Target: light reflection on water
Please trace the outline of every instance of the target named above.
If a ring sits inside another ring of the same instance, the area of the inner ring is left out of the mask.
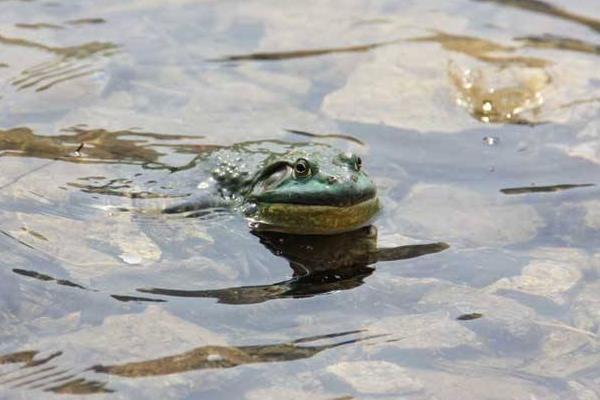
[[[15,398],[73,393],[115,397],[348,399],[353,398],[497,398],[586,399],[600,396],[598,233],[600,229],[598,117],[598,3],[489,0],[451,2],[403,2],[289,3],[192,1],[160,2],[138,0],[124,3],[0,1],[0,118],[0,319],[0,398]],[[250,233],[243,217],[222,209],[190,218],[160,214],[161,208],[210,186],[205,155],[238,142],[255,141],[268,150],[282,145],[278,141],[323,143],[359,153],[378,187],[383,209],[373,228],[326,238]]]

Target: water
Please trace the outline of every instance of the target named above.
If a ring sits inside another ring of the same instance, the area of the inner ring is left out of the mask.
[[[600,141],[599,2],[520,0],[433,2],[348,0],[344,2],[204,1],[6,1],[0,2],[0,129],[0,383],[0,398],[63,398],[67,393],[94,394],[94,398],[319,399],[596,399],[600,397],[600,255],[597,251],[600,226]],[[194,218],[166,218],[155,210],[207,185],[196,157],[216,148],[251,139],[322,142],[361,154],[365,169],[376,181],[384,209],[372,229],[346,237],[320,240],[251,233],[243,217],[218,209]],[[332,274],[328,267],[349,264]]]

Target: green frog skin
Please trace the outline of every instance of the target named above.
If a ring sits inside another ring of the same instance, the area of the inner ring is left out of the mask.
[[[248,142],[217,150],[199,157],[195,164],[210,165],[210,178],[197,186],[210,193],[217,194],[219,205],[223,202],[240,211],[249,219],[252,229],[258,231],[273,231],[297,234],[327,235],[351,231],[370,224],[380,209],[375,184],[363,170],[361,158],[352,153],[345,153],[323,144],[270,142]],[[207,200],[205,195],[199,199],[166,208],[165,213],[176,213],[200,210],[216,203]]]

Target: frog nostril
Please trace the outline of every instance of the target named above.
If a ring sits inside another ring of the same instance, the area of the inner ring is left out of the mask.
[[[358,177],[356,175],[352,175],[351,180],[356,183],[358,181]]]
[[[332,184],[334,184],[337,180],[338,179],[334,176],[329,176],[327,179],[327,183],[331,185]]]

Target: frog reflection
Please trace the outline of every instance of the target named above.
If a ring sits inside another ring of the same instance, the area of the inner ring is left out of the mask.
[[[292,279],[266,285],[246,286],[209,290],[183,290],[160,288],[138,289],[140,292],[179,297],[217,298],[219,303],[232,304],[253,304],[281,298],[304,298],[339,290],[351,289],[364,284],[364,279],[375,271],[372,265],[381,261],[390,261],[413,258],[442,251],[449,247],[445,242],[400,246],[388,248],[377,248],[377,229],[373,226],[368,226],[357,230],[340,234],[323,236],[317,235],[296,235],[277,232],[253,232],[264,246],[277,256],[282,256],[288,260],[293,271]]]

